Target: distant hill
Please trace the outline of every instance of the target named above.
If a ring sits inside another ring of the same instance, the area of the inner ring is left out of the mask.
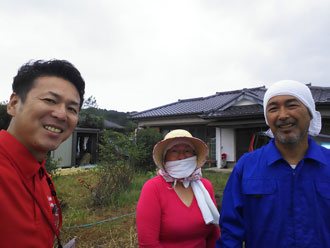
[[[80,119],[82,120],[87,117],[88,118],[92,119],[92,120],[84,122],[83,126],[82,126],[82,122],[77,126],[83,127],[87,127],[85,126],[88,125],[94,127],[96,126],[94,125],[100,125],[101,119],[104,124],[104,120],[112,122],[117,124],[125,128],[126,130],[124,131],[132,131],[135,129],[136,125],[133,121],[129,119],[129,117],[131,113],[129,112],[119,112],[114,110],[98,109],[100,108],[90,107],[89,108],[83,109],[80,112]]]

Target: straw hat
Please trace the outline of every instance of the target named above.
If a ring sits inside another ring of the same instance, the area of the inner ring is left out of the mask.
[[[153,159],[155,163],[159,168],[163,168],[163,164],[164,152],[169,143],[178,141],[182,140],[183,142],[187,141],[192,143],[194,146],[197,158],[197,168],[199,168],[203,166],[205,162],[208,155],[208,148],[206,144],[201,140],[192,136],[188,131],[181,129],[177,129],[170,132],[165,136],[163,140],[159,142],[154,146],[153,153]]]

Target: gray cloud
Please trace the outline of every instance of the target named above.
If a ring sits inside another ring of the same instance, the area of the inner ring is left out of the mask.
[[[235,0],[231,1],[207,0],[203,1],[191,0],[168,1],[154,0],[135,1],[131,0],[61,1],[14,1],[4,0],[0,12],[0,29],[2,36],[0,43],[1,68],[0,79],[1,85],[0,100],[8,99],[10,94],[10,83],[19,66],[30,59],[41,59],[58,58],[67,59],[76,65],[86,80],[86,94],[95,96],[100,107],[122,111],[140,111],[186,98],[205,96],[221,91],[268,85],[272,82],[286,78],[309,82],[315,85],[329,86],[329,38],[330,6],[327,1],[317,0],[286,1],[282,0],[256,1]]]

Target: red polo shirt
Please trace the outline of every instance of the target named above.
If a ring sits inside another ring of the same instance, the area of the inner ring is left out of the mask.
[[[2,130],[0,133],[0,247],[48,248],[53,247],[54,233],[48,222],[55,223],[55,214],[51,213],[54,210],[55,202],[51,194],[50,188],[46,180],[46,176],[39,173],[40,168],[44,168],[45,160],[41,165],[36,159],[19,141],[6,131]],[[35,200],[29,192],[30,190],[35,196]],[[41,212],[41,207],[45,215]],[[38,206],[36,199],[39,203]]]

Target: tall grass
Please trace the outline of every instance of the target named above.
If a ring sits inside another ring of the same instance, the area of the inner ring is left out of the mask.
[[[92,184],[98,182],[92,170],[85,170],[74,174],[57,176],[54,181],[56,188],[63,210],[63,226],[61,232],[61,236],[65,244],[75,236],[77,239],[77,247],[100,248],[106,247],[121,248],[131,248],[138,247],[136,230],[135,215],[125,215],[136,212],[136,207],[142,187],[147,180],[155,176],[154,172],[145,173],[139,172],[134,173],[133,181],[129,188],[121,192],[116,206],[102,207],[94,207],[89,190],[79,183],[78,178],[82,178]],[[211,172],[207,171],[203,171],[203,176],[212,182],[215,194],[221,197],[223,189],[228,178],[229,174]],[[90,226],[82,228],[74,227],[86,224],[91,224]],[[101,220],[109,220],[105,222],[101,224],[92,224]],[[119,216],[126,216],[115,220],[110,221],[111,218],[121,217]]]

